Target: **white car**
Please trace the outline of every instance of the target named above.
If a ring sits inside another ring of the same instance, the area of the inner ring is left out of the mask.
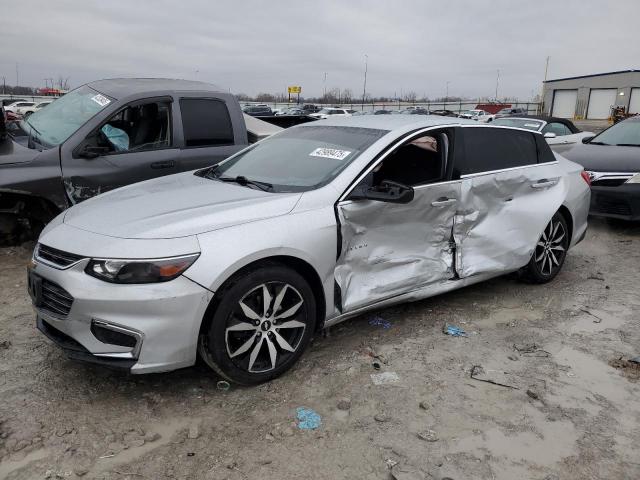
[[[503,117],[494,120],[493,124],[499,126],[505,126],[526,129],[542,133],[547,142],[555,152],[562,153],[568,150],[578,143],[582,142],[583,138],[595,136],[594,132],[585,132],[581,131],[570,121],[563,118],[540,116],[530,117]]]
[[[460,114],[459,117],[461,118],[465,118],[474,120],[485,123],[492,121],[496,116],[487,112],[483,110],[475,109],[473,110],[469,110]]]
[[[30,108],[35,106],[37,102],[31,102],[19,101],[5,106],[5,111],[9,111],[16,114],[23,115],[24,113],[24,109]]]
[[[173,370],[193,365],[198,356],[224,379],[254,385],[274,378],[293,366],[318,331],[354,316],[406,301],[416,301],[515,271],[532,283],[549,282],[560,272],[568,250],[585,237],[590,197],[588,177],[583,167],[554,154],[539,133],[516,128],[496,127],[450,117],[414,115],[365,115],[311,122],[284,130],[208,168],[166,176],[116,189],[73,206],[44,227],[29,267],[28,289],[37,313],[37,327],[72,358],[140,374]]]
[[[354,111],[352,110],[337,108],[324,108],[319,111],[308,116],[321,119],[329,118],[329,116],[341,116],[348,117],[353,115]]]
[[[26,118],[37,111],[47,106],[53,102],[53,100],[48,100],[35,104],[34,106],[28,107],[21,107],[21,111],[22,115]]]

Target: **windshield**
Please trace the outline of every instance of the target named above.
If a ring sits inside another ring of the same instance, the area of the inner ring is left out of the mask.
[[[69,138],[73,133],[97,113],[110,104],[112,100],[87,86],[83,86],[76,89],[53,102],[45,108],[40,109],[28,117],[26,121],[21,121],[21,127],[26,131],[31,130],[31,134],[39,143],[48,148],[59,145]]]
[[[273,185],[272,191],[279,192],[308,191],[323,186],[332,180],[365,150],[389,131],[365,128],[325,126],[304,126],[283,131],[256,144],[249,149],[225,161],[207,172],[207,176],[215,178],[233,178],[242,177],[254,181],[267,183]]]
[[[636,120],[628,120],[616,124],[594,137],[589,143],[596,144],[631,146],[640,146],[640,121]]]
[[[493,121],[493,125],[498,126],[505,126],[512,127],[521,128],[534,131],[538,131],[543,127],[543,122],[532,120],[527,119],[509,118],[500,118]]]

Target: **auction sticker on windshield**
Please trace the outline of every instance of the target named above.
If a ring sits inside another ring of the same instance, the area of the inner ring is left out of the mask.
[[[318,148],[310,153],[310,157],[311,156],[334,159],[337,160],[343,160],[352,152],[344,150],[325,148]]]
[[[98,103],[101,107],[103,107],[107,105],[112,101],[99,93],[91,98],[94,102]]]

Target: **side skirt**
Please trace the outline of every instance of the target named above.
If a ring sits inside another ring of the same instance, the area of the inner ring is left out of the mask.
[[[493,278],[511,273],[517,269],[494,273],[476,275],[469,277],[449,280],[419,288],[410,292],[395,296],[352,311],[344,313],[326,320],[324,324],[324,328],[330,327],[368,311],[382,308],[401,303],[417,301],[434,296]]]

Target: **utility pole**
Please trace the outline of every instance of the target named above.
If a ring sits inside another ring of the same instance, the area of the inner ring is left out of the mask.
[[[3,95],[7,94],[6,93],[6,78],[5,76],[1,77],[3,78]]]
[[[496,102],[498,102],[498,91],[499,81],[500,71],[498,68],[497,73],[496,81],[495,98]]]
[[[538,113],[543,113],[544,105],[544,87],[545,83],[547,80],[548,71],[550,56],[547,56],[546,61],[545,67],[544,82],[543,81],[540,97],[540,101],[539,106],[540,112]]]
[[[368,55],[366,54],[364,55],[365,59],[365,66],[364,79],[363,94],[363,98],[361,108],[361,112],[364,108],[364,104],[366,96],[366,84],[367,80],[368,60]]]
[[[16,63],[16,86],[19,86],[19,70],[18,63]]]
[[[323,103],[326,102],[326,88],[327,72],[324,72],[323,89]]]
[[[450,81],[447,81],[446,84],[446,90],[445,103],[447,103],[449,99],[449,87]]]

